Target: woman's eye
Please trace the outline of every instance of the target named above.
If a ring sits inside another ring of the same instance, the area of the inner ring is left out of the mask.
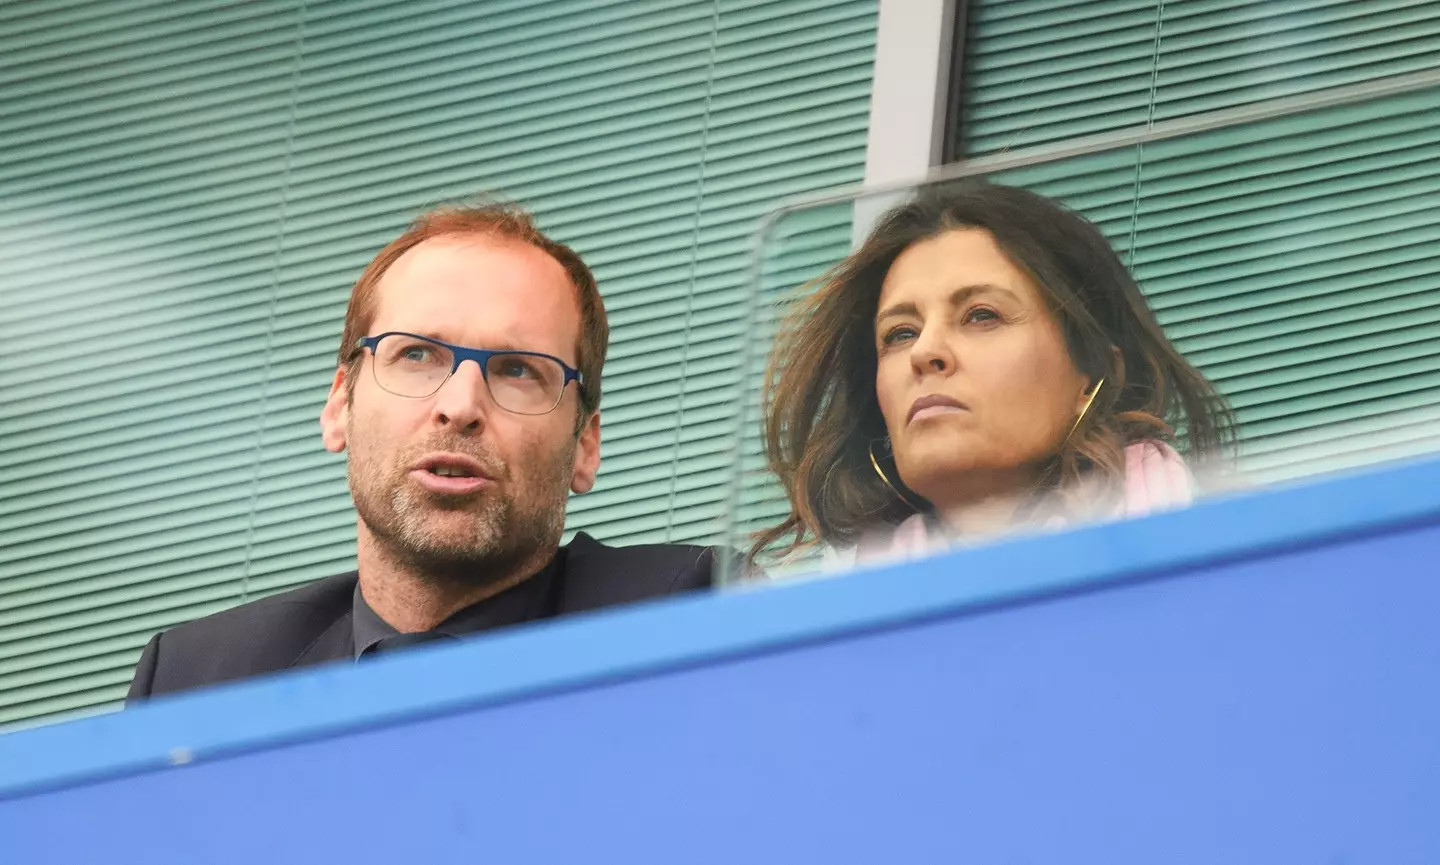
[[[893,345],[908,339],[914,338],[917,334],[913,328],[906,326],[901,326],[892,329],[886,333],[882,338],[882,343],[887,346]]]
[[[967,312],[964,318],[964,323],[981,323],[995,321],[999,321],[1001,316],[993,310],[982,307],[978,307]]]

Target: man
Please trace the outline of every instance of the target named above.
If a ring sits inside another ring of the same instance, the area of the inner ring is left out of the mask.
[[[324,447],[348,455],[348,481],[358,517],[358,570],[200,619],[153,637],[142,655],[129,694],[130,703],[157,694],[329,661],[358,660],[418,642],[462,637],[504,626],[698,588],[710,584],[712,556],[707,548],[664,545],[611,549],[582,534],[560,547],[567,492],[585,493],[594,485],[600,459],[600,383],[609,327],[593,275],[574,251],[543,236],[528,215],[510,206],[488,206],[431,211],[377,255],[351,291],[335,378],[320,417]]]

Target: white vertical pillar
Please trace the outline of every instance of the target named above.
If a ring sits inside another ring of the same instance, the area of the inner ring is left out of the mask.
[[[890,183],[923,181],[930,169],[941,162],[952,55],[956,4],[964,0],[880,0],[864,180],[866,186]],[[903,199],[903,195],[872,196],[856,202],[852,237],[857,247],[882,211]]]

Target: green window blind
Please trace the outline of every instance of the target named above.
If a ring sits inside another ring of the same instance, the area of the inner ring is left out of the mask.
[[[612,344],[605,379],[602,472],[595,493],[572,500],[568,525],[614,542],[710,540],[723,507],[730,412],[742,334],[746,252],[755,221],[781,197],[858,180],[862,174],[876,3],[821,0],[488,0],[484,3],[345,0],[105,4],[97,1],[0,6],[0,333],[0,642],[0,725],[115,706],[141,646],[156,630],[353,566],[353,519],[341,459],[321,451],[315,420],[330,380],[348,289],[370,257],[428,204],[493,191],[530,205],[548,231],[577,248],[597,272],[612,321]]]
[[[1440,64],[1440,5],[1414,0],[1182,0],[968,0],[963,53],[957,158],[1039,145],[1390,76],[1436,69]]]
[[[1172,340],[1232,399],[1242,424],[1242,470],[1259,481],[1274,481],[1434,450],[1440,443],[1431,431],[1440,415],[1440,341],[1432,323],[1440,304],[1440,134],[1434,121],[1440,90],[1432,87],[1404,95],[1177,139],[1014,173],[1000,178],[1058,196],[1099,222],[1129,261]],[[975,0],[969,4],[958,137],[967,156],[1042,145],[1342,86],[1440,70],[1440,4],[1378,0],[1359,2],[1228,0],[1061,2],[1057,0]]]

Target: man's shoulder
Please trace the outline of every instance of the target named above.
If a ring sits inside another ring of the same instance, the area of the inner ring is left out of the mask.
[[[641,567],[645,572],[660,576],[667,574],[678,577],[683,572],[709,577],[714,559],[714,547],[683,544],[648,544],[613,546],[600,542],[584,532],[578,532],[567,548],[567,559],[573,565],[577,560],[601,566],[628,565]]]
[[[638,601],[710,587],[714,580],[714,548],[681,544],[650,544],[623,546],[609,546],[580,531],[566,548],[566,589],[561,612],[577,611]]]
[[[282,670],[298,664],[302,658],[314,655],[317,642],[326,643],[320,648],[332,649],[341,642],[338,638],[322,642],[320,638],[335,631],[342,617],[350,612],[357,575],[353,572],[319,580],[298,588],[244,604],[177,626],[155,636],[142,654],[130,692],[130,700]],[[348,644],[348,631],[341,635]]]
[[[256,628],[272,632],[277,626],[298,625],[313,621],[325,622],[350,609],[357,573],[350,572],[315,581],[293,589],[233,607],[175,627],[165,632],[166,640],[181,640],[208,639],[236,632],[254,635]]]

